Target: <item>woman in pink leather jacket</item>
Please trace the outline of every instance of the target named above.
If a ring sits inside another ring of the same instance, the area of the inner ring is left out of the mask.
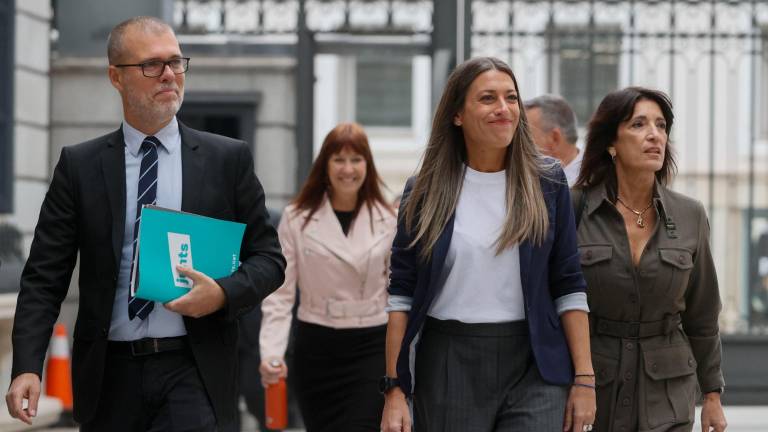
[[[387,316],[385,312],[390,251],[397,218],[382,196],[381,183],[374,164],[366,135],[360,125],[342,122],[328,134],[307,180],[299,194],[285,210],[277,231],[287,263],[284,285],[264,300],[260,342],[262,384],[269,385],[288,373],[284,359],[298,286],[300,298],[297,316],[294,361],[291,368],[292,380],[307,431],[378,431],[384,402],[377,388],[378,378],[384,369],[384,352]]]

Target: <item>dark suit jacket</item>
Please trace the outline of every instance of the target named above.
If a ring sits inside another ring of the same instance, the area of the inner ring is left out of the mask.
[[[586,285],[581,273],[576,238],[573,210],[565,177],[559,167],[556,172],[541,177],[541,186],[548,211],[549,230],[544,242],[539,246],[524,240],[519,246],[521,279],[524,297],[526,317],[533,354],[542,378],[552,384],[565,385],[572,382],[573,368],[571,358],[553,301],[561,296],[586,291]],[[392,249],[389,294],[413,298],[405,334],[397,362],[397,373],[401,387],[407,396],[412,393],[411,358],[411,345],[422,327],[430,307],[442,287],[438,284],[453,234],[454,220],[452,215],[434,247],[429,262],[421,263],[418,246],[409,247],[414,237],[405,227],[404,218],[400,218]],[[403,203],[405,203],[412,186],[411,181],[405,187]]]
[[[41,374],[47,347],[79,253],[80,260],[78,317],[75,326],[72,360],[75,420],[82,423],[91,419],[97,408],[100,396],[110,324],[124,234],[126,201],[124,144],[122,128],[105,136],[63,149],[42,206],[30,253],[22,275],[13,331],[13,377],[25,372]],[[282,284],[285,264],[275,230],[268,222],[262,187],[254,174],[251,153],[243,142],[195,130],[180,124],[182,147],[182,210],[247,224],[241,250],[241,267],[231,276],[217,280],[226,293],[226,306],[221,310],[200,319],[184,318],[192,351],[219,423],[229,423],[237,413],[237,318],[258,304],[266,296]]]

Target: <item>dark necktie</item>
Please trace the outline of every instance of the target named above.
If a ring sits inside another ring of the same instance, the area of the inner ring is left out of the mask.
[[[148,136],[143,141],[141,147],[143,154],[140,169],[137,198],[137,209],[134,227],[133,244],[133,260],[137,259],[137,252],[136,247],[141,216],[141,210],[143,205],[156,204],[158,173],[158,147],[161,143],[155,136]],[[128,311],[130,321],[137,317],[143,320],[147,317],[154,307],[154,302],[134,297],[129,288]],[[138,288],[138,262],[136,262],[136,279],[135,283]]]

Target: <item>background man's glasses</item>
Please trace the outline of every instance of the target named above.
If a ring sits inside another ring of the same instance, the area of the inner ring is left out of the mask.
[[[174,74],[184,74],[188,69],[190,57],[182,57],[180,58],[175,58],[167,61],[153,60],[138,64],[119,64],[114,66],[119,68],[128,67],[140,67],[144,76],[152,78],[161,76],[164,72],[167,65]]]

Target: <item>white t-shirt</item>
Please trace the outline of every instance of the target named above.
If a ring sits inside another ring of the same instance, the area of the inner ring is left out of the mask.
[[[456,320],[468,323],[508,322],[525,319],[524,302],[520,272],[519,249],[517,244],[496,256],[496,242],[502,229],[506,214],[506,171],[491,173],[479,172],[467,167],[455,214],[453,234],[441,276],[444,280],[441,291],[437,295],[429,310],[428,315],[441,320]]]

